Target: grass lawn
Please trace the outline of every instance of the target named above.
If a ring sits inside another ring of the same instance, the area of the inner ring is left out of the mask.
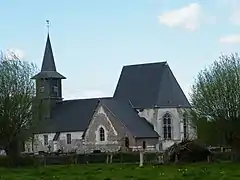
[[[164,180],[168,179],[177,180],[194,180],[198,179],[207,180],[240,180],[240,164],[220,163],[222,164],[200,164],[178,165],[166,165],[160,166],[146,165],[142,168],[140,168],[136,165],[128,165],[118,164],[108,165],[104,164],[86,165],[59,166],[51,166],[35,168],[30,168],[8,169],[0,168],[0,180],[4,179],[7,180],[33,180],[42,179],[51,180],[49,179],[58,180],[56,179],[65,180],[126,180],[130,179],[134,180]]]

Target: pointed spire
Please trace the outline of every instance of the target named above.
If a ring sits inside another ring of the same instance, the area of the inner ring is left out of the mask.
[[[49,22],[47,19],[47,23],[48,33],[47,38],[43,60],[41,70],[39,73],[32,77],[32,79],[50,78],[61,79],[65,79],[67,78],[57,72],[55,63],[53,53],[51,44],[49,34]]]
[[[45,50],[43,58],[42,66],[41,71],[56,71],[56,67],[55,65],[54,58],[52,50],[52,48],[49,35],[48,33],[46,45],[45,48]]]

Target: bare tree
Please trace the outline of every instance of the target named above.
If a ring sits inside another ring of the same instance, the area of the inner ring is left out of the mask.
[[[22,61],[12,52],[11,57],[5,55],[2,52],[0,55],[0,143],[1,145],[9,156],[14,157],[18,156],[20,152],[20,143],[24,141],[29,135],[30,129],[36,124],[33,119],[32,105],[32,101],[35,93],[35,86],[34,82],[30,79],[35,73],[37,69],[33,63]]]
[[[214,123],[214,127],[218,129],[222,134],[226,143],[230,145],[235,149],[239,149],[240,141],[240,130],[239,132],[240,124],[240,57],[236,54],[232,54],[227,56],[222,55],[219,59],[214,62],[210,67],[206,68],[197,75],[196,81],[192,89],[191,100],[193,105],[196,109],[197,116],[210,122]],[[214,133],[214,129],[209,129]]]

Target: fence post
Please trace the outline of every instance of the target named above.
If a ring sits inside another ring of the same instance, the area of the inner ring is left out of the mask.
[[[164,155],[160,154],[158,156],[158,162],[159,164],[163,164],[163,156]]]
[[[110,156],[110,164],[112,164],[113,153],[111,153]]]
[[[44,166],[48,165],[47,164],[47,159],[45,155],[43,156],[44,158]]]
[[[75,163],[76,164],[78,164],[78,156],[79,155],[75,154],[75,159],[74,157]]]
[[[208,154],[207,158],[207,162],[210,163],[210,156]]]
[[[109,154],[107,152],[106,163],[107,165],[109,162]]]
[[[175,157],[175,163],[178,163],[178,156],[176,152]]]
[[[123,156],[121,151],[120,156],[120,163],[124,162],[123,161]]]
[[[143,151],[140,150],[140,162],[139,167],[143,167],[143,160],[144,156],[143,155]]]

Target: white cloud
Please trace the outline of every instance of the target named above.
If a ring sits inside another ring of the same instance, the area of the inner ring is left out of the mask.
[[[240,23],[240,7],[238,10],[234,10],[231,15],[230,18],[230,22],[232,22],[232,24],[239,25]]]
[[[108,93],[105,93],[99,90],[86,90],[80,91],[72,89],[64,89],[64,91],[63,96],[65,100],[74,99],[78,99],[93,98],[104,97],[111,96],[106,94]]]
[[[240,1],[238,0],[221,0],[223,1],[219,1],[215,2],[218,4],[219,2],[221,3],[223,8],[224,8],[224,11],[226,8],[228,12],[229,10],[230,14],[229,20],[232,24],[239,25],[240,25]]]
[[[99,90],[86,90],[82,92],[82,97],[89,98],[103,97],[107,96],[105,93]]]
[[[15,48],[10,48],[12,49],[8,49],[4,51],[3,52],[7,59],[11,59],[15,57],[16,55],[16,59],[17,58],[21,60],[25,57],[25,52],[24,54],[23,50]]]
[[[159,16],[158,17],[159,23],[164,24],[170,27],[182,27],[189,30],[193,31],[197,29],[199,26],[201,22],[202,16],[203,15],[200,4],[196,3],[192,3],[188,5],[179,9],[168,11]]]
[[[232,34],[234,35],[229,35],[221,37],[219,40],[220,43],[233,44],[235,44],[240,43],[240,34]]]

